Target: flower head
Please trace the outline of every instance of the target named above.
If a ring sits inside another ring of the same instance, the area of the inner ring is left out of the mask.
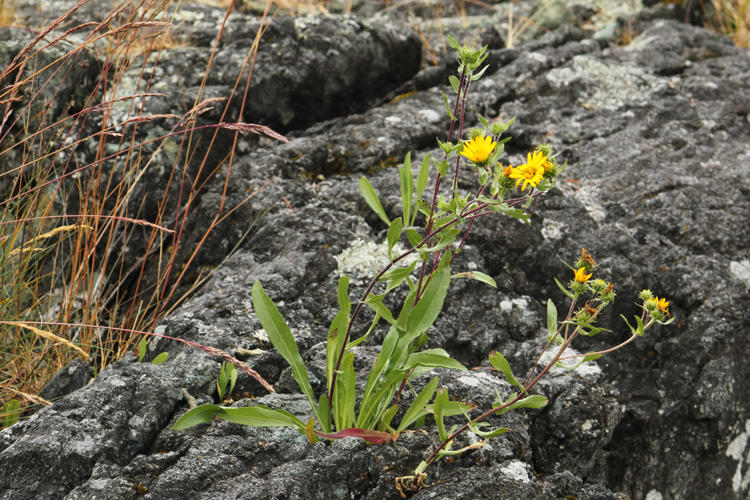
[[[543,173],[549,172],[552,168],[552,164],[545,153],[541,151],[535,151],[527,154],[527,161],[526,165],[536,171],[540,167],[544,169]]]
[[[497,142],[493,141],[491,136],[483,136],[479,135],[464,143],[462,149],[461,154],[473,162],[480,164],[485,162],[489,157],[497,144]]]
[[[516,180],[516,187],[523,182],[522,191],[525,190],[528,185],[535,187],[541,182],[544,172],[543,166],[535,167],[529,164],[525,164],[514,168],[509,177]]]
[[[574,278],[576,282],[581,283],[587,282],[591,277],[593,273],[587,274],[585,273],[586,269],[585,267],[581,267],[575,271],[575,273]]]
[[[671,317],[671,316],[668,310],[668,306],[671,303],[664,298],[658,298],[657,305],[658,308],[669,317]]]

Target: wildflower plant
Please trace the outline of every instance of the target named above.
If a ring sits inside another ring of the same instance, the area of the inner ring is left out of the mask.
[[[467,430],[486,439],[506,433],[507,428],[491,428],[486,419],[515,409],[544,407],[548,399],[530,391],[553,366],[574,369],[630,342],[656,323],[666,324],[668,302],[646,291],[641,294],[641,315],[636,316],[631,338],[605,351],[565,356],[566,350],[578,335],[590,336],[609,331],[595,324],[603,309],[615,299],[614,285],[597,276],[595,259],[584,249],[572,268],[568,285],[556,282],[569,301],[565,317],[561,319],[551,299],[547,303],[547,340],[525,381],[517,379],[505,357],[496,351],[489,354],[489,362],[517,390],[507,398],[498,396],[491,408],[477,409],[471,404],[450,399],[446,389],[439,389],[439,378],[433,377],[415,396],[409,407],[401,408],[400,396],[416,377],[437,367],[458,370],[467,369],[441,348],[425,349],[429,332],[442,309],[452,279],[470,277],[494,287],[494,279],[480,271],[456,272],[453,266],[474,223],[484,217],[501,215],[528,222],[526,210],[535,199],[553,187],[567,165],[559,163],[550,146],[543,143],[527,154],[526,163],[514,167],[500,163],[508,137],[503,136],[513,121],[492,123],[480,116],[481,127],[470,130],[467,139],[462,139],[469,87],[485,73],[486,49],[461,45],[449,36],[450,45],[459,53],[458,73],[449,80],[456,95],[452,103],[444,95],[450,124],[446,142],[437,140],[443,156],[437,160],[426,155],[415,174],[409,153],[400,169],[402,214],[391,221],[380,203],[376,191],[364,176],[358,182],[367,205],[388,225],[387,242],[389,262],[372,279],[360,299],[351,302],[348,276],[338,279],[338,311],[329,328],[326,347],[326,389],[316,397],[290,328],[259,281],[252,286],[253,307],[272,344],[291,367],[292,375],[311,405],[314,417],[306,422],[286,411],[262,406],[234,407],[206,404],[189,410],[175,423],[175,429],[183,429],[218,418],[247,425],[292,427],[307,435],[311,442],[356,437],[378,444],[396,441],[400,433],[433,417],[440,442],[412,474],[397,479],[396,486],[401,492],[422,487],[428,466],[441,457],[459,454],[473,448],[451,449],[456,437]],[[367,373],[364,391],[357,393],[354,347],[364,342],[382,321],[388,326],[379,355]],[[477,177],[479,188],[473,192],[463,193],[458,186],[458,174],[468,171]],[[383,299],[398,288],[406,293],[400,309],[390,309]],[[375,315],[368,326],[358,321],[363,307],[371,308]],[[466,422],[461,426],[446,427],[445,418],[464,415]],[[436,177],[429,203],[422,200],[431,174]],[[408,242],[408,249],[398,254],[397,243]]]

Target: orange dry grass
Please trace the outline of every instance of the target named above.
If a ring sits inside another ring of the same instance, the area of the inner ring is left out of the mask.
[[[16,14],[15,12],[16,6],[14,1],[6,0],[0,0],[0,27],[14,26],[16,23]]]
[[[711,27],[720,32],[727,34],[733,40],[736,45],[746,48],[750,48],[750,0],[712,0],[711,3],[715,14],[711,22]]]
[[[220,203],[213,221],[199,242],[179,241],[193,204],[208,179],[223,167],[230,173],[235,149],[230,150],[219,165],[210,164],[210,145],[202,157],[194,158],[198,164],[195,183],[188,183],[181,158],[193,158],[197,130],[214,131],[209,143],[213,143],[220,128],[234,131],[235,135],[249,132],[273,135],[271,130],[249,124],[223,123],[226,107],[219,124],[195,127],[196,117],[216,100],[205,100],[201,91],[188,114],[144,115],[134,103],[151,94],[150,68],[148,55],[176,45],[170,33],[172,26],[163,0],[136,0],[113,3],[113,9],[100,24],[90,23],[84,28],[92,32],[79,47],[66,46],[55,30],[87,0],[82,0],[59,19],[50,22],[7,68],[0,68],[0,79],[6,79],[0,94],[0,196],[0,260],[0,400],[0,406],[15,398],[27,406],[46,403],[35,396],[52,375],[75,357],[87,358],[98,371],[123,355],[182,299],[191,262],[211,231],[236,208]],[[46,113],[54,104],[54,93],[42,94],[39,89],[61,86],[57,73],[65,76],[94,39],[106,52],[97,54],[105,70],[80,111],[52,117]],[[156,212],[146,220],[133,210],[132,195],[168,140],[176,140],[180,147]],[[156,118],[174,125],[164,136],[143,144],[137,130]],[[241,75],[252,72],[252,66],[262,33],[258,33],[247,54],[232,92],[248,92],[248,87]],[[49,43],[64,50],[65,55],[44,66],[40,62],[41,49]],[[123,96],[119,88],[127,72],[140,72],[140,87]],[[85,144],[96,153],[91,163],[81,164],[75,149]],[[101,123],[99,130],[79,139],[84,122]],[[75,214],[64,211],[70,195],[77,201]],[[132,247],[135,232],[146,238],[140,249]],[[124,250],[140,252],[134,262],[124,258]],[[126,110],[126,116],[112,117],[116,106]],[[150,283],[143,281],[148,274],[157,276]],[[178,190],[178,201],[166,194]],[[216,36],[222,36],[226,17]],[[209,61],[203,82],[212,69]],[[49,102],[43,102],[43,95],[52,95]]]

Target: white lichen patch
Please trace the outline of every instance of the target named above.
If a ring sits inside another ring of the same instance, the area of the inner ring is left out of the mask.
[[[645,72],[641,67],[623,64],[606,64],[590,56],[580,55],[574,57],[570,65],[550,70],[545,77],[553,86],[560,87],[574,86],[581,89],[579,103],[583,106],[596,109],[616,110],[629,103],[640,103],[647,102],[651,93],[663,83],[662,79]]]
[[[270,342],[269,338],[267,334],[264,329],[257,329],[259,330],[255,330],[252,334],[252,337],[261,342],[266,343]]]
[[[486,387],[494,385],[497,383],[497,379],[493,377],[493,376],[486,372],[477,371],[472,373],[463,375],[458,378],[458,381],[466,386],[477,388],[482,387]]]
[[[557,365],[552,367],[549,372],[553,376],[559,376],[574,373],[582,377],[594,377],[599,375],[603,372],[595,361],[589,361],[572,370]],[[551,361],[557,351],[553,345],[552,348],[544,353],[540,360],[540,366],[544,366]],[[575,366],[582,358],[573,358],[560,361],[565,366]],[[568,347],[562,357],[563,358],[582,354],[573,348]]]
[[[500,472],[516,481],[524,483],[529,483],[530,481],[527,468],[527,464],[519,460],[513,460],[499,470],[502,471]]]
[[[552,219],[543,219],[541,233],[545,240],[557,240],[561,239],[564,233],[563,230],[566,225],[562,222]]]
[[[422,122],[432,123],[436,123],[442,120],[443,116],[434,110],[430,109],[421,109],[417,114]]]
[[[734,278],[743,283],[746,289],[750,290],[750,260],[744,260],[740,261],[734,261],[730,262],[729,269],[730,273]]]
[[[731,441],[726,450],[725,455],[738,461],[735,472],[732,479],[732,486],[734,491],[738,493],[742,491],[746,491],[750,483],[750,449],[746,452],[748,441],[750,437],[750,420],[745,421],[745,431],[741,433]]]
[[[389,263],[387,242],[383,242],[379,244],[372,241],[367,241],[357,238],[344,250],[339,255],[334,257],[338,264],[337,272],[339,276],[348,275],[354,278],[359,278],[364,279],[372,277]],[[398,263],[402,266],[408,266],[418,258],[416,254],[407,257]],[[398,243],[394,248],[394,255],[401,254],[404,250]]]
[[[502,313],[510,313],[514,308],[522,310],[528,309],[529,305],[529,297],[523,295],[522,297],[509,300],[507,299],[501,300],[499,305]]]
[[[600,202],[601,197],[597,179],[590,179],[585,183],[575,186],[564,183],[559,185],[561,192],[566,196],[570,196],[576,199],[583,205],[587,212],[595,221],[600,222],[604,221],[607,216],[607,212]]]
[[[652,489],[648,491],[646,495],[645,500],[663,500],[663,497],[661,493],[653,489]]]

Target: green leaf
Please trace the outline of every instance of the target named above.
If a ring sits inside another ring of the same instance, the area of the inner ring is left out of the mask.
[[[511,385],[519,387],[524,393],[526,392],[523,386],[513,375],[512,370],[508,362],[504,356],[496,351],[494,351],[490,354],[489,359],[493,367],[497,370],[501,371],[504,375],[506,379]]]
[[[363,402],[360,407],[360,414],[357,421],[359,427],[370,429],[375,427],[387,410],[395,395],[397,386],[409,375],[408,370],[396,369],[389,368],[378,385],[377,391],[371,395],[369,399]],[[364,423],[361,427],[359,424],[360,421]]]
[[[304,433],[306,428],[302,421],[284,410],[271,409],[263,405],[258,405],[250,407],[227,407],[211,404],[205,404],[192,409],[179,418],[172,429],[183,430],[196,425],[209,422],[215,417],[243,425],[268,427],[281,426],[292,427]]]
[[[410,228],[406,228],[405,231],[410,244],[415,248],[423,241],[423,237],[417,230]]]
[[[370,407],[372,403],[372,399],[380,384],[381,378],[392,355],[396,347],[399,338],[398,329],[394,326],[390,328],[383,341],[381,351],[372,367],[368,376],[366,387],[361,402],[359,413],[356,422],[356,427],[363,427],[366,419],[371,413]]]
[[[438,242],[435,246],[430,247],[421,249],[421,251],[431,253],[439,251],[445,248],[454,243],[456,239],[460,232],[460,229],[455,227],[443,229],[440,234],[440,238]]]
[[[466,410],[464,413],[465,418],[468,420],[468,426],[471,431],[477,435],[481,437],[488,438],[493,438],[501,435],[509,431],[511,429],[503,428],[498,428],[491,431],[482,431],[480,427],[486,427],[490,425],[486,422],[480,422],[474,423]]]
[[[556,279],[558,278],[553,278],[555,282],[559,288],[566,296],[572,300],[575,299],[575,294],[569,290]]]
[[[355,382],[355,374],[353,366],[353,361],[354,357],[353,353],[349,352],[345,354],[340,367],[341,373],[334,391],[333,404],[336,429],[341,430],[352,426],[354,422],[355,400],[356,395]]]
[[[540,408],[545,406],[548,401],[546,397],[539,395],[530,395],[525,398],[520,400],[516,402],[504,409],[497,412],[497,415],[500,415],[506,412],[514,409],[523,408]]]
[[[431,367],[439,367],[466,371],[467,369],[459,362],[449,356],[447,352],[442,349],[434,348],[411,354],[408,359],[404,367],[406,369],[410,369],[418,366]]]
[[[142,362],[145,357],[148,344],[148,338],[144,336],[141,340],[138,345],[138,354],[137,358],[138,362]]]
[[[452,278],[465,277],[473,279],[489,285],[495,288],[497,288],[496,282],[493,278],[486,274],[478,271],[470,271],[458,273],[453,275]]]
[[[394,259],[392,251],[395,245],[399,242],[401,234],[403,230],[403,225],[402,218],[400,217],[392,221],[390,225],[387,233],[388,253],[389,259],[393,260]]]
[[[243,425],[267,427],[291,427],[296,429],[303,433],[305,432],[305,424],[298,418],[284,410],[280,409],[272,409],[262,405],[258,405],[250,407],[222,407],[223,412],[217,414],[218,417],[231,422]]]
[[[391,424],[394,417],[400,408],[398,404],[394,404],[388,408],[381,418],[378,427],[378,431],[383,431],[392,430]]]
[[[217,390],[220,400],[222,401],[232,392],[235,385],[238,373],[236,368],[233,363],[224,361],[221,366],[217,383]]]
[[[428,383],[419,393],[407,410],[402,418],[397,431],[400,432],[407,429],[416,421],[421,417],[428,413],[426,406],[432,398],[438,385],[438,377],[434,377]]]
[[[204,423],[209,423],[221,408],[221,406],[213,404],[204,404],[191,409],[181,416],[176,422],[173,427],[174,430],[183,430]]]
[[[168,357],[168,353],[166,352],[162,352],[153,359],[152,364],[157,365],[163,364],[167,359]]]
[[[635,316],[635,317],[637,324],[637,328],[635,333],[640,336],[644,336],[644,326],[643,322],[639,316]],[[589,335],[593,335],[593,332],[592,334]]]
[[[547,306],[547,326],[549,334],[552,338],[556,335],[558,326],[557,321],[557,310],[554,304],[551,299],[548,299]]]
[[[343,343],[345,340],[349,317],[345,310],[339,310],[329,328],[326,346],[326,366],[327,388],[329,391],[333,378],[333,374],[338,357],[341,352]]]
[[[472,74],[471,81],[475,81],[481,78],[486,71],[489,67],[489,65],[486,65],[477,73],[473,75]]]
[[[441,312],[450,281],[450,266],[446,267],[434,274],[417,304],[408,316],[407,329],[408,333],[415,336],[425,331],[430,328]]]
[[[449,400],[447,389],[443,388],[437,391],[437,395],[435,397],[432,409],[439,435],[441,441],[447,441],[450,434],[446,429],[444,423],[444,408]]]
[[[364,341],[372,332],[377,325],[379,321],[383,316],[376,310],[376,314],[372,321],[370,326],[366,332],[362,336],[355,340],[349,342],[346,348],[348,350],[358,345]],[[385,307],[381,302],[380,304],[386,311],[388,307]]]
[[[444,417],[460,415],[476,407],[476,406],[471,404],[465,403],[461,401],[444,401],[441,408],[442,414]],[[434,408],[434,404],[426,405],[427,413],[433,413]]]
[[[409,151],[405,157],[403,166],[399,168],[402,205],[402,220],[404,224],[408,224],[410,219],[412,208],[414,185],[413,173],[411,169],[411,154]]]
[[[446,112],[449,117],[452,121],[456,121],[456,118],[452,111],[450,107],[450,103],[448,97],[445,93],[441,92],[441,94],[444,100]]]
[[[260,322],[268,335],[269,339],[280,354],[290,366],[293,377],[302,391],[307,397],[318,421],[321,421],[313,396],[313,392],[305,366],[293,336],[289,328],[273,302],[263,289],[260,282],[256,280],[253,285],[251,294],[253,306]]]
[[[323,393],[320,397],[318,406],[319,410],[320,420],[320,424],[324,432],[331,432],[331,408],[329,403],[327,394]],[[312,421],[315,419],[311,419],[311,423]]]
[[[367,300],[366,298],[366,304],[374,310],[377,315],[379,315],[389,323],[395,327],[397,326],[397,320],[393,316],[390,310],[382,302],[382,296],[377,300],[368,300],[370,299],[369,295]]]
[[[366,177],[362,176],[358,182],[360,190],[367,204],[380,218],[386,225],[390,225],[390,220],[387,216],[382,206],[374,189]]]
[[[453,37],[447,34],[446,38],[449,46],[455,50],[459,50],[460,46],[457,40]]]
[[[414,225],[418,213],[419,203],[426,188],[429,178],[429,170],[431,159],[431,154],[427,154],[421,163],[416,183],[415,207],[411,218],[408,222],[408,225]]]
[[[458,93],[459,91],[460,80],[455,76],[450,74],[449,78],[449,82],[454,92]]]

